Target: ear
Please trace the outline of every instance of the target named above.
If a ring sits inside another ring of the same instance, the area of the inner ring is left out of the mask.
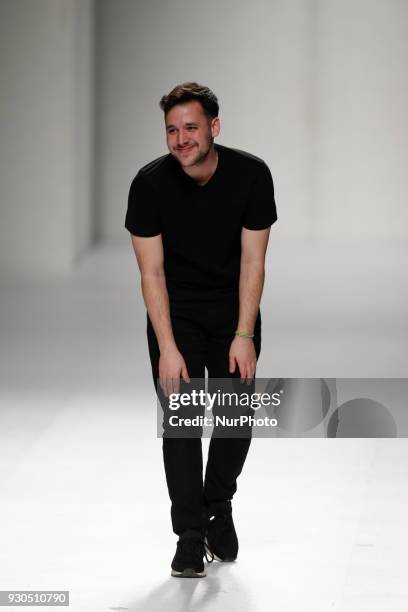
[[[220,122],[219,117],[217,117],[213,119],[211,123],[211,133],[212,137],[217,137],[220,132]]]

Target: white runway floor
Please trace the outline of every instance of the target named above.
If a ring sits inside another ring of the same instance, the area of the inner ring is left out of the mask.
[[[160,442],[156,437],[156,411],[145,336],[145,316],[134,255],[128,248],[97,247],[70,278],[48,281],[3,284],[1,297],[0,398],[0,590],[69,590],[72,612],[217,610],[300,612],[406,612],[408,608],[407,556],[408,544],[408,444],[406,439],[254,439],[234,500],[234,516],[241,544],[237,563],[207,565],[207,577],[198,581],[170,578],[170,563],[175,551],[176,536],[172,534]],[[274,245],[262,306],[263,343],[257,376],[318,377],[407,377],[408,250],[387,248],[372,257],[357,247],[349,252],[330,250],[330,258],[314,252],[294,254]],[[205,454],[209,440],[203,440]]]

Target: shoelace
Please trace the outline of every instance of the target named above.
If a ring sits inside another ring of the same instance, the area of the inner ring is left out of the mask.
[[[206,539],[203,539],[204,549],[204,555],[208,563],[212,563],[214,560],[214,555],[212,551],[205,540]],[[208,558],[208,553],[210,556],[210,558]]]

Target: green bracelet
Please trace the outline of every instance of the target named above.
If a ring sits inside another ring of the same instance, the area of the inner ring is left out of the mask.
[[[253,338],[254,336],[254,334],[249,334],[245,332],[241,332],[237,330],[236,332],[235,330],[235,335],[241,337],[249,338]]]

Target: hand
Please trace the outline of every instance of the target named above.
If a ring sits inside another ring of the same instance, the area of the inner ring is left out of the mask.
[[[159,366],[159,373],[160,385],[166,398],[171,393],[179,393],[180,383],[180,374],[185,382],[190,382],[190,379],[187,370],[186,364],[183,357],[175,345],[164,350],[160,353]]]
[[[229,372],[234,374],[237,363],[238,365],[241,376],[241,383],[247,379],[247,384],[250,385],[255,374],[257,359],[254,344],[252,339],[243,337],[236,336],[232,342],[229,353]]]

